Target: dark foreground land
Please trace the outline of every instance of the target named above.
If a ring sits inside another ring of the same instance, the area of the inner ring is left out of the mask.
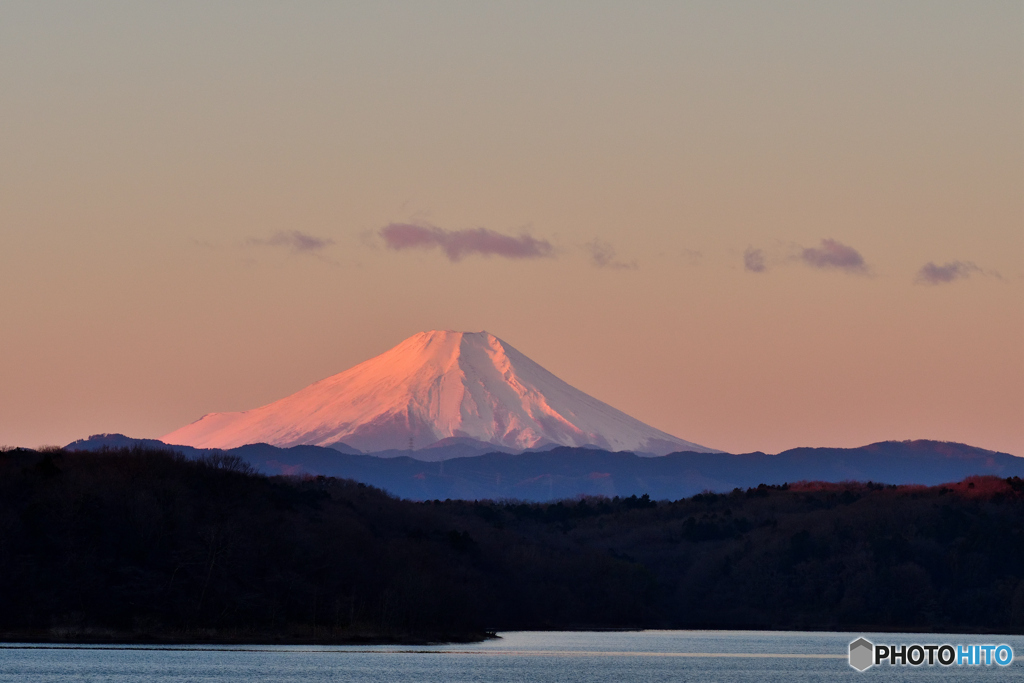
[[[399,500],[359,483],[323,477],[301,480],[255,475],[239,457],[213,455],[198,461],[155,450],[92,452],[0,452],[0,639],[143,642],[418,642],[479,639],[492,630],[600,628],[713,628],[875,630],[1024,633],[1024,480],[981,477],[941,487],[834,484],[767,486],[660,503],[644,497],[583,499],[547,504]]]

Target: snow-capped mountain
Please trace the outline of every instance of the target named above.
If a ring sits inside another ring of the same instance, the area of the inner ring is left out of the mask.
[[[422,448],[446,438],[461,437],[519,450],[555,445],[594,446],[607,450],[645,452],[659,455],[677,451],[718,452],[683,440],[649,426],[568,385],[505,342],[487,332],[428,331],[414,335],[387,352],[263,407],[236,413],[212,413],[161,438],[165,443],[207,448],[229,448],[260,442],[281,446],[309,444],[325,446],[340,442],[367,452],[397,449]]]

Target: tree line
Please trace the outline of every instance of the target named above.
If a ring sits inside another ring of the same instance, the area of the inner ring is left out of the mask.
[[[981,477],[939,487],[799,483],[702,494],[675,501],[656,501],[647,496],[581,498],[550,503],[445,500],[410,502],[349,479],[262,477],[239,458],[220,453],[193,460],[170,452],[138,448],[92,452],[14,450],[0,453],[0,637],[9,640],[356,642],[472,640],[497,630],[600,628],[718,628],[1024,632],[1024,480]]]

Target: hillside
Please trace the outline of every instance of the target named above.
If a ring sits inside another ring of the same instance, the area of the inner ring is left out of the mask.
[[[582,499],[548,504],[398,500],[363,484],[323,477],[301,479],[257,476],[237,457],[215,455],[196,461],[162,452],[139,449],[91,453],[13,451],[0,454],[0,633],[5,640],[89,640],[217,642],[416,642],[483,637],[488,630],[638,627],[885,630],[964,632],[1024,632],[1024,480],[989,477],[941,487],[826,484],[752,488],[658,503],[645,496]]]

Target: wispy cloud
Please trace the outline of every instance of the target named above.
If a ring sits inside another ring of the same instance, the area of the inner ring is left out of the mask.
[[[857,273],[867,273],[867,267],[863,257],[857,250],[832,239],[822,239],[819,248],[803,248],[798,258],[806,264],[820,269],[837,269]]]
[[[296,230],[288,232],[280,231],[266,239],[250,238],[245,243],[252,245],[279,247],[287,248],[299,253],[316,253],[334,244],[333,239],[316,237]]]
[[[987,274],[999,278],[999,274],[994,271],[987,273],[973,263],[957,260],[940,265],[930,262],[921,267],[915,278],[915,283],[934,285],[949,283],[959,279],[965,279],[974,274]]]
[[[380,229],[379,233],[388,248],[395,250],[440,248],[451,262],[456,262],[468,255],[476,254],[514,259],[541,258],[553,255],[553,247],[547,240],[539,239],[523,234],[517,237],[508,236],[483,228],[449,231],[437,227],[399,223],[392,223]]]
[[[743,257],[745,270],[756,273],[761,273],[767,270],[764,253],[762,249],[748,247],[744,252]]]
[[[609,243],[603,242],[595,238],[592,242],[588,243],[585,247],[589,253],[591,262],[595,266],[600,268],[623,269],[638,269],[638,264],[634,261],[627,262],[616,259],[616,251]]]

